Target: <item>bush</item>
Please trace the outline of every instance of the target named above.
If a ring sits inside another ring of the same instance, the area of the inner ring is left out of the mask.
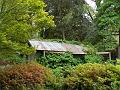
[[[88,63],[101,63],[103,59],[103,57],[99,55],[93,54],[88,54],[90,55],[85,55],[85,62]]]
[[[117,65],[120,65],[120,59],[117,59],[116,62]]]
[[[29,63],[27,64],[22,64],[11,66],[5,68],[0,71],[0,84],[2,88],[2,89],[13,90],[23,90],[23,88],[35,88],[39,86],[41,88],[46,86],[47,87],[53,85],[53,84],[55,80],[54,81],[54,76],[51,71],[51,70],[48,69],[44,67],[43,66],[36,63]]]
[[[75,89],[80,90],[119,90],[120,88],[120,66],[115,66],[110,64],[106,65],[100,64],[89,64],[91,63],[87,64],[79,65],[74,69],[76,70],[74,70],[69,74],[65,80],[65,85],[63,86],[67,87],[68,90],[77,90]]]
[[[26,57],[21,56],[18,54],[8,53],[10,54],[6,53],[2,53],[2,55],[0,52],[0,58],[1,62],[8,62],[12,64],[25,63],[26,61]]]
[[[80,62],[81,61],[72,57],[74,56],[70,53],[60,53],[62,54],[58,53],[53,54],[55,53],[49,53],[45,55],[47,56],[45,57],[41,57],[39,56],[37,60],[39,63],[47,67],[54,69],[58,67],[70,66],[74,66],[79,64]]]
[[[64,84],[64,80],[67,76],[67,75],[71,74],[70,73],[74,68],[75,67],[70,67],[64,66],[66,67],[58,67],[54,69],[53,68],[53,72],[56,77],[56,82],[55,86],[56,86],[55,90],[57,90],[58,87],[59,89],[60,90],[64,90],[64,86],[63,88]]]

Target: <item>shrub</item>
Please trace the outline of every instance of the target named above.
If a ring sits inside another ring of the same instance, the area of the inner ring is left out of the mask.
[[[89,64],[78,65],[75,69],[76,70],[74,70],[69,74],[65,80],[65,88],[66,86],[68,90],[77,90],[75,89],[80,90],[119,90],[120,88],[120,66],[115,66],[110,64],[106,65],[100,64],[93,64],[89,63]],[[116,88],[118,89],[115,89]]]
[[[58,87],[59,89],[60,90],[65,90],[63,86],[64,86],[64,80],[67,76],[67,75],[71,74],[70,73],[74,68],[75,67],[70,67],[64,66],[66,67],[58,67],[54,69],[53,70],[54,75],[56,76],[56,82],[55,87],[56,85],[55,90],[59,90],[57,89]]]
[[[45,57],[41,57],[39,56],[37,60],[39,63],[47,67],[54,69],[58,67],[70,66],[74,66],[79,64],[80,62],[81,61],[72,57],[74,56],[70,53],[60,53],[62,54],[58,53],[53,54],[55,53],[49,53],[45,55],[47,56]]]
[[[116,62],[117,65],[120,65],[120,59],[117,59]]]
[[[0,58],[1,62],[9,62],[11,64],[24,63],[26,62],[26,57],[20,56],[19,54],[7,53],[0,53]]]
[[[85,62],[88,63],[101,63],[103,59],[103,57],[99,55],[93,54],[88,54],[90,55],[85,55]]]
[[[0,71],[0,84],[3,89],[14,90],[20,90],[18,89],[23,90],[19,88],[25,88],[23,87],[30,88],[35,88],[37,86],[38,88],[38,86],[42,88],[43,87],[52,85],[54,82],[54,77],[51,71],[51,70],[48,69],[44,67],[43,66],[36,63],[29,63],[25,64],[21,64],[7,67]]]

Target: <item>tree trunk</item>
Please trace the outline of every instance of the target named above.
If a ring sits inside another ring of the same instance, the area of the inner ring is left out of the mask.
[[[62,36],[63,42],[65,39],[65,32],[66,31],[62,30]]]

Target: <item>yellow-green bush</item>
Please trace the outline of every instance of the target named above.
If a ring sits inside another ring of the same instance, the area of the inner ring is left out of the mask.
[[[88,64],[79,65],[69,74],[65,80],[65,88],[66,86],[68,90],[69,89],[76,90],[76,89],[81,90],[119,90],[120,88],[120,66],[116,66],[109,64],[110,65],[96,64],[92,64],[88,63]],[[115,89],[116,88],[118,89]]]
[[[54,76],[51,71],[50,69],[46,68],[39,64],[35,63],[28,63],[26,64],[22,64],[10,66],[5,68],[1,70],[0,71],[0,85],[3,89],[12,90],[22,90],[24,89],[19,89],[24,87],[29,88],[35,88],[37,86],[38,88],[38,86],[42,88],[46,87],[44,86],[49,86],[53,85],[54,81]]]
[[[117,65],[120,65],[120,59],[117,59],[116,62]]]

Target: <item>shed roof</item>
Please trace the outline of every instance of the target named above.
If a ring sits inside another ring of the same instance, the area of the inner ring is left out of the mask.
[[[30,45],[35,48],[35,49],[39,51],[39,50],[42,51],[48,51],[61,52],[67,52],[68,51],[74,54],[85,54],[83,46],[76,45],[63,43],[53,42],[39,41],[33,40],[29,40]]]

